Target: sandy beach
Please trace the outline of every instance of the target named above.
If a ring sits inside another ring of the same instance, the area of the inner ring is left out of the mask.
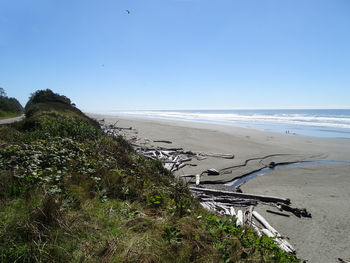
[[[312,218],[284,217],[267,213],[265,205],[259,205],[255,208],[284,236],[289,237],[291,243],[297,251],[298,257],[309,262],[338,262],[338,258],[350,261],[350,251],[347,247],[350,243],[350,228],[348,217],[350,210],[350,162],[350,145],[350,139],[332,139],[308,137],[263,131],[245,128],[186,121],[175,121],[152,119],[140,119],[106,115],[89,115],[97,119],[104,119],[106,123],[116,124],[120,127],[132,127],[132,130],[121,130],[122,135],[129,139],[137,137],[137,143],[148,145],[168,147],[179,147],[189,151],[211,153],[234,154],[234,159],[225,159],[212,157],[201,161],[197,160],[190,162],[198,166],[186,166],[175,175],[200,173],[210,168],[221,170],[230,167],[237,166],[218,176],[203,176],[201,182],[207,184],[223,184],[231,181],[235,178],[262,168],[271,162],[277,163],[310,161],[321,160],[344,161],[344,163],[328,163],[279,168],[259,177],[254,178],[241,186],[242,191],[247,193],[264,194],[289,198],[294,206],[301,208],[305,208],[312,214]],[[169,144],[158,142],[154,140],[165,140],[173,142]]]

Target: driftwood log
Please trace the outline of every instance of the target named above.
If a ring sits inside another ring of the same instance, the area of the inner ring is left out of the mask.
[[[244,216],[242,210],[238,210],[237,213],[236,219],[237,218],[236,222],[236,226],[243,226],[244,222]]]
[[[279,232],[270,225],[258,212],[254,211],[253,212],[253,216],[266,228],[261,231],[266,235],[270,237],[276,237],[276,243],[277,241],[280,245],[280,248],[289,253],[293,253],[297,252],[295,250],[290,243],[281,236]]]
[[[252,213],[255,218],[267,229],[272,233],[273,233],[273,235],[278,237],[282,236],[278,233],[278,231],[273,228],[257,211],[253,211]]]
[[[213,195],[226,195],[244,199],[249,199],[258,200],[266,202],[278,203],[277,202],[286,204],[290,204],[290,199],[285,198],[281,198],[272,196],[260,195],[244,193],[240,193],[236,192],[219,190],[206,188],[193,187],[189,187],[192,191],[201,192],[207,193]]]

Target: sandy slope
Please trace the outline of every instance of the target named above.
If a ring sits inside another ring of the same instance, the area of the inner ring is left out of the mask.
[[[99,119],[104,118],[106,122],[114,123],[118,120],[118,127],[133,127],[133,131],[125,131],[125,136],[129,138],[136,136],[140,139],[136,143],[145,143],[149,145],[160,145],[166,147],[181,147],[187,150],[211,153],[233,153],[236,157],[232,160],[209,158],[203,161],[193,161],[199,166],[193,167],[186,167],[176,174],[188,173],[195,174],[210,168],[220,169],[243,164],[247,159],[256,158],[262,158],[270,155],[274,156],[249,162],[246,166],[236,168],[230,173],[216,177],[202,177],[205,182],[226,182],[251,171],[262,167],[272,161],[277,162],[315,160],[321,159],[328,160],[350,161],[350,139],[325,139],[275,133],[222,125],[214,126],[210,124],[181,121],[173,121],[142,119],[126,119],[121,117],[103,116],[94,116]],[[308,262],[337,262],[338,257],[350,260],[350,250],[346,248],[350,243],[350,226],[347,222],[350,211],[350,164],[324,164],[299,167],[288,167],[279,169],[261,177],[255,178],[241,187],[244,192],[266,194],[290,198],[294,207],[306,207],[312,214],[314,218],[298,218],[294,216],[287,218],[266,213],[266,207],[261,205],[256,209],[262,213],[281,234],[289,237],[292,244],[297,249],[299,258],[310,260]],[[154,143],[153,140],[168,140],[173,142],[172,144]]]

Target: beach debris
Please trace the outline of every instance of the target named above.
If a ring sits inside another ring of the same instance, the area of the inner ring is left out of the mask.
[[[338,261],[341,263],[350,263],[350,261],[347,261],[341,258],[338,258]]]
[[[281,249],[288,253],[296,254],[296,252],[292,245],[288,241],[285,237],[284,237],[273,227],[268,223],[266,219],[261,216],[257,211],[254,211],[254,206],[249,204],[249,209],[243,211],[243,209],[239,209],[236,214],[234,207],[237,204],[233,198],[230,202],[224,202],[227,200],[221,200],[215,196],[209,197],[202,194],[195,196],[200,199],[200,203],[202,207],[209,211],[220,214],[235,217],[236,219],[236,226],[251,226],[256,232],[260,238],[263,234],[274,239]],[[256,202],[256,200],[252,200]]]
[[[196,175],[194,174],[184,174],[177,176],[181,178],[184,177],[196,177]]]
[[[281,236],[276,229],[275,229],[260,215],[257,211],[253,211],[252,214],[258,221],[260,223],[274,235],[274,236],[279,237]]]
[[[167,140],[155,140],[152,142],[163,143],[172,144],[172,142]]]
[[[132,143],[136,150],[138,152],[147,158],[156,160],[156,159],[160,160],[163,164],[164,168],[172,172],[178,171],[179,170],[186,166],[197,166],[196,164],[190,163],[193,159],[200,161],[205,159],[209,155],[205,153],[201,152],[184,151],[182,148],[175,148],[153,147],[145,147]],[[217,175],[221,174],[217,170],[212,168],[202,173],[207,173],[211,175]],[[226,158],[228,156],[224,153],[222,158]],[[216,158],[220,158],[219,155],[215,155]]]
[[[276,207],[280,209],[280,211],[287,211],[292,213],[296,216],[300,218],[301,217],[305,217],[312,218],[311,212],[310,214],[306,209],[307,208],[301,208],[301,209],[289,206],[288,204],[280,203],[278,203]]]
[[[220,175],[220,172],[217,170],[213,168],[211,168],[206,171],[202,173],[207,173],[208,176],[216,175]]]
[[[278,212],[270,210],[267,209],[266,212],[273,214],[274,214],[286,217],[290,217],[290,215]]]
[[[200,204],[206,209],[212,212],[224,215],[231,216],[236,218],[236,226],[251,226],[256,232],[258,236],[265,235],[274,239],[280,248],[285,252],[295,254],[296,251],[286,238],[281,235],[276,229],[269,224],[265,218],[260,215],[257,211],[254,211],[254,207],[260,202],[281,208],[282,207],[286,208],[289,207],[290,200],[286,198],[281,198],[277,197],[244,193],[239,193],[231,191],[220,190],[200,187],[191,186],[190,189],[196,198],[200,199]],[[268,210],[266,211],[278,215],[289,217],[288,214]],[[304,209],[293,208],[289,212],[298,211],[304,211]],[[236,214],[234,207],[241,206],[242,207]],[[243,207],[249,207],[248,209],[242,210]],[[284,201],[282,203],[278,200]]]
[[[252,214],[263,227],[262,232],[266,235],[270,237],[274,237],[274,240],[278,243],[280,248],[286,252],[295,254],[296,252],[294,248],[292,246],[285,238],[281,236],[279,232],[270,225],[266,220],[266,219],[261,216],[257,211],[253,211]]]
[[[247,210],[245,214],[246,214],[246,224],[248,225],[252,225],[252,213],[254,209],[254,206],[251,205],[249,208],[249,210]]]
[[[109,124],[107,125],[104,121],[100,120],[100,124],[105,133],[113,137],[123,136],[128,142],[132,145],[137,152],[141,154],[147,158],[154,160],[160,160],[163,164],[164,168],[172,172],[177,171],[187,166],[197,166],[196,164],[190,163],[192,160],[196,160],[200,161],[204,160],[208,157],[230,159],[234,159],[234,154],[213,153],[209,153],[189,151],[184,151],[183,148],[178,147],[174,147],[150,146],[150,140],[146,138],[143,139],[143,143],[137,136],[133,136],[127,140],[126,138],[126,134],[122,132],[126,130],[131,132],[138,133],[131,127],[121,127],[117,126],[118,120],[113,124]],[[209,175],[220,175],[219,171],[213,168],[203,172]],[[156,143],[161,143],[172,144],[172,142],[168,140],[152,140]]]
[[[234,157],[234,154],[229,154],[213,153],[205,153],[207,154],[202,154],[209,157],[215,157],[229,159],[234,159],[235,155]]]
[[[275,162],[270,162],[268,165],[269,168],[271,169],[275,168],[276,164]]]
[[[236,218],[237,218],[236,222],[236,226],[242,226],[244,225],[243,221],[244,223],[244,216],[242,210],[238,210],[237,213]]]
[[[247,193],[240,193],[231,191],[219,190],[209,188],[193,187],[188,187],[194,192],[210,195],[213,196],[227,196],[234,197],[246,200],[257,200],[265,202],[273,203],[290,204],[290,199],[264,195],[251,194]]]
[[[261,231],[263,234],[271,238],[274,238],[274,241],[279,244],[279,248],[288,253],[295,254],[296,252],[294,248],[290,245],[290,243],[281,237],[277,237],[267,229],[265,228],[264,227]]]
[[[201,175],[197,174],[196,174],[195,178],[196,176],[196,180],[195,184],[198,186],[200,183],[200,176]]]

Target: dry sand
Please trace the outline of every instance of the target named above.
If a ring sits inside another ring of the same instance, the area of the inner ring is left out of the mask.
[[[315,160],[327,160],[350,161],[350,139],[333,139],[306,137],[289,134],[283,134],[230,126],[182,121],[173,121],[153,119],[134,119],[122,117],[94,115],[98,119],[104,118],[107,123],[114,123],[118,120],[118,127],[133,127],[133,131],[125,131],[125,136],[129,138],[136,136],[140,139],[138,143],[146,142],[150,145],[155,145],[167,147],[181,147],[185,150],[197,151],[209,153],[233,153],[236,157],[232,160],[214,158],[193,162],[199,166],[193,167],[185,167],[176,174],[196,174],[210,168],[215,168],[219,170],[226,167],[243,164],[249,158],[262,158],[270,155],[274,156],[261,160],[248,162],[246,166],[234,169],[231,173],[215,177],[209,176],[202,178],[208,183],[223,183],[262,167],[272,161],[277,163],[281,162]],[[337,258],[350,259],[350,226],[349,222],[350,202],[350,164],[338,164],[322,164],[297,167],[287,167],[278,169],[260,177],[254,178],[240,188],[245,192],[271,195],[290,198],[293,206],[300,208],[305,207],[312,214],[312,218],[283,217],[266,213],[267,206],[259,205],[256,209],[283,235],[289,237],[291,243],[297,251],[298,257],[313,262],[338,262]],[[168,140],[173,142],[172,144],[154,143],[153,140]]]

